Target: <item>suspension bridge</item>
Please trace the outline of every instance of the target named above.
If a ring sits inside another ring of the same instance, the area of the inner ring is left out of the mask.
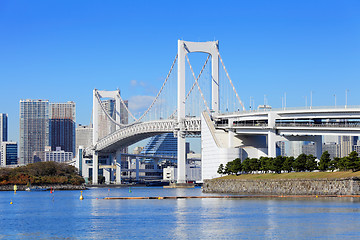
[[[122,98],[119,90],[113,91],[101,91],[94,88],[93,95],[93,144],[82,152],[79,161],[83,161],[82,156],[92,156],[92,166],[93,184],[98,184],[99,156],[106,154],[116,166],[116,182],[121,184],[121,156],[125,147],[152,136],[164,133],[173,133],[177,138],[177,183],[183,183],[187,182],[186,165],[186,137],[195,136],[201,136],[202,160],[202,179],[217,177],[217,168],[221,163],[225,164],[236,158],[267,156],[276,157],[276,141],[298,141],[309,140],[317,143],[317,154],[321,153],[321,135],[360,135],[360,108],[356,107],[307,109],[285,109],[273,110],[267,109],[246,111],[237,91],[220,55],[218,41],[202,42],[193,42],[178,40],[178,52],[159,91],[148,108],[139,116],[131,112],[127,104]],[[206,59],[197,75],[191,64],[189,53],[196,52],[206,53]],[[104,136],[99,131],[99,112],[104,113],[113,126],[112,131]],[[102,99],[113,99],[115,103],[115,114],[110,115]],[[124,119],[120,116],[129,116],[129,121]]]

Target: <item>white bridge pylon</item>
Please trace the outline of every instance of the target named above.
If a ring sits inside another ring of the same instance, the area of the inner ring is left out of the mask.
[[[218,114],[219,110],[219,60],[218,41],[200,42],[193,42],[178,40],[178,81],[177,116],[178,123],[182,123],[185,119],[186,109],[186,94],[185,63],[187,53],[198,52],[207,53],[211,55],[212,67],[211,77],[212,81],[211,102],[211,110]],[[181,127],[177,135],[178,141],[177,148],[177,183],[186,183],[186,142],[185,135]]]
[[[99,140],[99,117],[98,119],[99,113],[100,108],[106,114],[109,119],[113,121],[116,125],[116,131],[120,128],[121,121],[120,116],[120,109],[121,99],[119,90],[113,91],[102,91],[95,89],[93,91],[93,145],[95,148]],[[115,100],[115,119],[108,115],[108,114],[101,103],[101,98],[107,98]],[[98,151],[94,150],[92,151],[93,159],[93,166],[92,171],[93,179],[93,183],[98,184],[98,172],[99,166]],[[121,157],[120,152],[120,148],[116,155],[119,165],[121,162],[121,160],[117,158]],[[121,174],[118,175],[121,176]]]

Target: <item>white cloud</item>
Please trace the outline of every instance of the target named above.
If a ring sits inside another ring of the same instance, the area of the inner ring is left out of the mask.
[[[154,99],[154,96],[144,96],[140,95],[138,96],[134,96],[130,97],[129,102],[129,107],[130,111],[134,114],[145,111],[150,105]]]
[[[130,84],[132,87],[136,87],[138,83],[137,84],[137,80],[132,80],[131,79]]]

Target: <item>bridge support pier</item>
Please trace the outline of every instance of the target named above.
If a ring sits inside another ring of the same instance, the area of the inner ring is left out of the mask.
[[[121,184],[121,151],[119,150],[117,150],[116,155],[116,184]]]
[[[276,157],[276,134],[274,130],[270,130],[268,133],[267,143],[268,147],[268,157]]]
[[[315,140],[314,138],[314,141],[316,145],[316,156],[319,160],[321,158],[322,152],[322,137],[321,135],[319,136],[314,136]]]
[[[140,158],[136,157],[136,181],[139,181],[139,159]],[[131,172],[130,173],[131,175]]]
[[[92,184],[98,184],[98,172],[99,168],[98,153],[97,151],[93,151],[93,160],[92,177]]]
[[[105,167],[103,170],[103,174],[105,178],[105,182],[106,184],[110,184],[110,181],[111,169],[106,168],[106,170]]]
[[[182,136],[181,132],[178,133],[178,137],[177,158],[177,183],[186,183],[186,143],[185,136]]]

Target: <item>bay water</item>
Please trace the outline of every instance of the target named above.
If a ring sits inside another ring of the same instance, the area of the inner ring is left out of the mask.
[[[30,192],[0,192],[0,239],[360,239],[360,198],[259,198],[225,199],[179,199],[105,200],[104,197],[150,197],[173,196],[208,196],[222,194],[203,194],[201,188],[187,189],[166,189],[159,187],[132,187],[130,188],[91,188],[83,192],[84,200],[79,200],[81,191],[56,191],[52,194],[48,191]]]

